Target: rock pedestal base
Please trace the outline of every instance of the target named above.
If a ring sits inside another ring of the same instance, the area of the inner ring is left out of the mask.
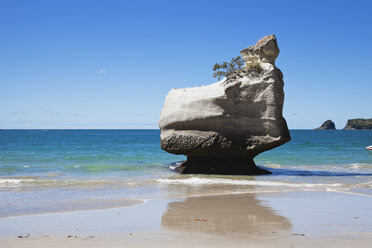
[[[188,156],[186,161],[182,162],[178,167],[177,165],[174,170],[182,174],[200,174],[235,175],[264,175],[271,174],[271,172],[260,168],[255,165],[253,158],[247,157],[208,157],[204,156],[198,157],[194,157]]]

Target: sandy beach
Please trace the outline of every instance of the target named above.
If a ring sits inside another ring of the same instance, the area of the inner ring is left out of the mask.
[[[372,39],[372,1],[264,1],[149,1],[92,1],[4,0],[0,5],[0,248],[163,248],[206,247],[241,248],[372,248],[372,131],[371,84],[372,51],[365,42]]]
[[[0,237],[1,247],[7,248],[12,247],[185,247],[189,246],[206,247],[225,247],[229,245],[235,247],[335,247],[371,247],[372,235],[372,214],[370,210],[372,203],[372,198],[368,196],[347,194],[334,192],[290,192],[250,194],[236,194],[194,197],[179,199],[164,199],[147,201],[140,205],[128,207],[83,211],[68,212],[0,218]]]

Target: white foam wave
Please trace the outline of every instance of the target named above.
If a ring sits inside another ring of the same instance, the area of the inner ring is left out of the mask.
[[[358,170],[359,169],[368,169],[372,168],[372,165],[371,164],[361,163],[352,163],[354,164],[350,164],[349,167],[352,169]]]
[[[274,169],[276,168],[280,168],[283,166],[279,164],[265,164],[265,167],[274,168]]]
[[[357,184],[356,186],[362,188],[372,188],[372,181],[368,181],[370,182],[365,182]]]
[[[34,179],[0,179],[0,186],[18,185],[22,183],[35,181],[34,180]]]
[[[224,179],[216,178],[212,179],[208,178],[188,178],[184,179],[157,179],[158,183],[165,184],[173,185],[171,184],[182,185],[200,186],[203,185],[225,185],[248,186],[255,186],[278,187],[286,187],[307,188],[314,188],[335,187],[339,187],[343,185],[340,183],[331,183],[327,184],[313,183],[290,183],[286,182],[268,181],[241,180]]]
[[[268,163],[263,165],[266,167],[276,169],[280,169],[301,170],[306,170],[313,171],[311,170],[324,171],[345,171],[354,170],[352,171],[359,170],[368,170],[372,169],[372,164],[368,163],[359,163],[341,164],[337,165],[337,164],[332,165],[328,164],[320,165],[300,165],[302,166],[296,165],[284,165],[272,163]]]
[[[104,187],[108,185],[111,185],[115,187],[136,187],[140,185],[139,183],[134,180],[110,180],[100,179],[84,180],[70,179],[66,180],[58,179],[44,179],[38,178],[34,179],[26,178],[0,178],[0,188],[5,188],[38,187]]]

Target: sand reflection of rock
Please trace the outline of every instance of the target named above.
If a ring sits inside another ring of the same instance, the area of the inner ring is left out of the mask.
[[[228,195],[218,196],[196,197],[191,197],[184,201],[180,201],[172,202],[168,204],[167,212],[162,217],[162,228],[186,231],[194,231],[211,233],[244,234],[271,233],[275,231],[285,230],[289,230],[292,225],[288,219],[275,213],[270,207],[261,205],[259,200],[257,200],[253,194],[246,194],[242,195]]]

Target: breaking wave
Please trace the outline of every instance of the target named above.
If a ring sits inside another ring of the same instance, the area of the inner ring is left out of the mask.
[[[189,185],[193,186],[206,185],[228,185],[245,186],[249,186],[278,187],[284,187],[305,188],[315,188],[336,187],[340,187],[343,185],[340,183],[292,183],[288,182],[268,181],[244,180],[223,179],[219,178],[203,178],[191,177],[193,178],[179,179],[156,179],[160,184],[177,185]]]

